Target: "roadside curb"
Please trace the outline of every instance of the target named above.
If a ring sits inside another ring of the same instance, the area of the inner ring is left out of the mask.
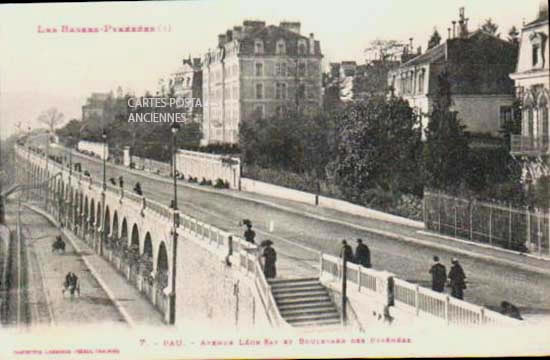
[[[257,199],[222,191],[204,188],[184,183],[178,182],[178,185],[184,186],[209,193],[213,193],[268,206],[272,208],[290,213],[295,214],[330,223],[346,226],[404,242],[415,243],[423,246],[446,251],[453,252],[466,256],[508,266],[512,266],[527,271],[534,272],[546,275],[550,275],[550,270],[543,269],[506,259],[502,259],[491,255],[487,255],[472,251],[441,244],[431,241],[411,237],[352,223],[345,221],[338,220],[320,215],[304,212],[282,205],[277,204],[269,201]],[[126,171],[138,176],[142,176],[154,180],[172,183],[163,177],[145,172],[127,168],[116,164],[109,164],[121,170]],[[465,242],[464,240],[453,238],[448,239],[450,240],[464,242],[470,245],[482,248],[488,248],[482,244]],[[507,252],[507,250],[494,247],[489,249],[499,252]],[[94,161],[97,159],[78,153],[79,155]],[[550,261],[550,259],[537,259],[544,261]],[[385,222],[392,224],[391,220]],[[516,254],[516,256],[525,256]]]
[[[136,325],[134,321],[114,295],[103,279],[98,273],[94,266],[89,262],[86,256],[80,255],[80,257],[83,261],[90,271],[92,275],[98,282],[109,298],[113,303],[119,312],[130,327],[134,328]],[[58,223],[51,215],[47,213],[43,210],[36,207],[32,205],[27,204],[23,204],[24,206],[37,213],[45,217],[49,221],[57,227],[59,227]],[[82,253],[82,249],[76,244],[73,238],[75,235],[65,228],[61,230],[73,247],[77,252]],[[94,253],[92,254],[94,255],[100,256]]]

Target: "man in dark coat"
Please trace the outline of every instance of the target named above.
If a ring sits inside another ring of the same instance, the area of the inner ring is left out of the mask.
[[[359,264],[367,268],[370,268],[371,266],[370,250],[366,244],[363,244],[362,239],[358,238],[360,239],[357,239],[357,244],[355,252],[355,263]]]
[[[463,291],[466,287],[465,281],[466,277],[464,272],[461,266],[456,258],[452,258],[452,265],[448,276],[450,281],[451,291],[451,296],[461,300],[463,299]]]
[[[252,229],[252,224],[248,222],[246,225],[247,226],[247,230],[244,233],[244,237],[246,241],[251,243],[254,244],[255,242],[254,240],[256,235],[254,231]]]
[[[277,255],[276,257],[276,252],[271,246],[271,242],[267,242],[264,249],[263,254],[262,256],[265,258],[264,263],[264,274],[266,278],[266,279],[275,278],[276,276],[276,266],[275,266]]]
[[[350,245],[347,244],[346,240],[342,240],[342,246],[340,254],[340,258],[348,262],[352,262],[353,260],[353,251]]]
[[[445,266],[439,262],[439,256],[433,256],[434,263],[429,271],[432,277],[432,290],[439,292],[444,292],[444,289],[447,278],[447,275]]]

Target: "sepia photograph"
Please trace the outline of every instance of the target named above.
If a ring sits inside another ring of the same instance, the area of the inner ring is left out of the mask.
[[[547,1],[395,0],[290,1],[246,0],[178,0],[170,1],[0,3],[0,359],[154,359],[468,357],[539,356],[550,355],[550,123],[549,18]]]

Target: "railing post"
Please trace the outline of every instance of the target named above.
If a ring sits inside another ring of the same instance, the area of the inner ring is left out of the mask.
[[[447,325],[449,325],[450,324],[449,311],[450,298],[448,294],[445,298],[445,310],[444,308],[445,314],[445,320]]]
[[[528,208],[526,208],[526,219],[527,227],[526,225],[527,231],[526,242],[529,247],[531,247],[531,235],[530,222],[531,218],[530,217],[530,213]]]
[[[510,212],[508,218],[508,249],[511,249],[512,247],[512,204],[510,204],[510,208],[508,211]]]
[[[420,287],[421,286],[417,285],[415,287],[415,310],[416,316],[419,316],[420,309],[419,298],[420,291]]]
[[[488,205],[489,207],[489,245],[493,245],[493,207],[492,205]]]
[[[485,309],[484,307],[480,307],[479,320],[479,325],[483,325],[485,322]]]

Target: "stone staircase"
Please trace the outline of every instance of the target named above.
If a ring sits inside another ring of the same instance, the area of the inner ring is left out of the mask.
[[[336,307],[325,286],[321,284],[318,278],[305,278],[301,279],[294,279],[272,280],[268,281],[271,286],[273,296],[276,302],[282,316],[291,326],[300,327],[305,327],[336,326],[340,324],[340,315]]]

